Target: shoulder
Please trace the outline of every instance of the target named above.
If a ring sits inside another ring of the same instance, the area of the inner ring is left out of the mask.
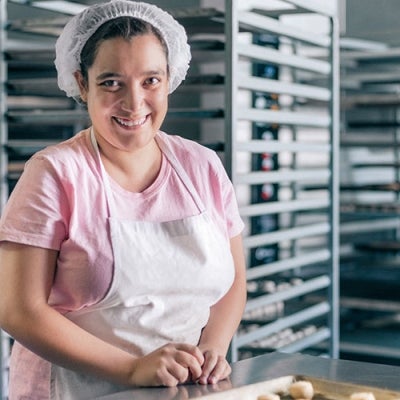
[[[176,135],[167,134],[161,131],[159,134],[162,140],[166,142],[170,147],[179,161],[184,165],[186,170],[212,170],[216,171],[225,170],[220,159],[215,151],[202,145],[195,141]]]
[[[94,154],[90,146],[90,141],[87,129],[78,133],[71,138],[57,144],[49,146],[33,155],[26,165],[27,168],[33,168],[39,164],[42,168],[53,169],[61,174],[65,176],[79,171],[89,164],[93,164],[95,167],[95,159]]]

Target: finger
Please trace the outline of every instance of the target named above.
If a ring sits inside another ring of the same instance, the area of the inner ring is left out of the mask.
[[[207,350],[204,354],[205,361],[202,367],[202,372],[200,377],[199,378],[199,383],[203,384],[207,384],[208,382],[209,377],[215,366],[218,358],[216,354],[208,351]]]
[[[186,382],[188,380],[189,376],[189,369],[181,365],[177,362],[174,362],[169,365],[167,369],[168,373],[173,379],[170,379],[172,382],[175,381],[175,385]],[[168,386],[170,385],[165,385]]]
[[[193,355],[188,353],[184,351],[180,351],[176,356],[176,360],[177,362],[188,370],[190,380],[194,380],[195,381],[199,378],[202,373],[202,369],[200,364],[197,359]]]
[[[202,374],[202,370],[200,365],[196,363],[196,364],[189,366],[188,369],[190,373],[190,381],[196,382],[200,377]]]
[[[218,361],[218,354],[214,352],[210,351],[206,351],[204,354],[205,362],[204,362],[202,370],[203,370],[203,375],[208,376],[209,376],[215,367]]]
[[[230,366],[225,359],[222,360],[220,359],[213,370],[210,374],[208,379],[208,383],[213,384],[217,383],[221,380],[225,379],[229,376],[231,372],[231,368]]]
[[[205,360],[203,355],[199,348],[196,346],[183,343],[179,343],[181,344],[177,344],[176,349],[184,351],[190,354],[197,359],[198,363],[202,366]]]
[[[225,358],[214,353],[208,352],[206,355],[206,361],[204,365],[203,364],[203,369],[202,374],[199,380],[200,384],[214,384],[221,380],[226,378],[231,372],[231,368]]]
[[[158,386],[174,387],[178,385],[179,381],[174,375],[174,374],[170,372],[169,368],[165,368],[158,370],[156,374],[156,379]]]
[[[187,381],[190,375],[197,380],[201,373],[201,365],[198,360],[203,361],[203,356],[200,350],[195,346],[182,343],[176,344],[168,344],[159,349],[162,356],[163,362],[165,365],[165,373],[172,375],[180,384]],[[175,384],[170,382],[170,378],[163,376],[164,382],[168,380],[168,386]]]

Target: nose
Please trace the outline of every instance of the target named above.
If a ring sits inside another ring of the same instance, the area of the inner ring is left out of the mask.
[[[124,110],[129,112],[139,110],[143,106],[144,100],[144,90],[141,86],[137,85],[131,85],[126,87],[121,103]]]

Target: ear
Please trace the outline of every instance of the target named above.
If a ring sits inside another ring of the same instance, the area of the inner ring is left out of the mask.
[[[81,99],[83,102],[87,102],[87,91],[88,91],[87,87],[87,83],[84,78],[81,72],[79,70],[74,73],[74,76],[78,85],[80,91],[80,95]]]

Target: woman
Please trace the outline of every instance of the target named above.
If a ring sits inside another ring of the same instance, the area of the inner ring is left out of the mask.
[[[117,0],[90,7],[67,24],[56,45],[56,64],[60,88],[86,104],[93,125],[69,140],[39,152],[29,161],[3,213],[0,226],[0,324],[15,340],[10,365],[10,399],[91,399],[133,386],[174,386],[184,382],[215,383],[228,377],[231,371],[225,357],[230,341],[239,323],[245,302],[245,270],[241,236],[243,224],[239,216],[233,189],[216,154],[194,142],[159,131],[168,108],[168,96],[185,77],[190,57],[185,31],[171,16],[155,6],[123,0]]]

